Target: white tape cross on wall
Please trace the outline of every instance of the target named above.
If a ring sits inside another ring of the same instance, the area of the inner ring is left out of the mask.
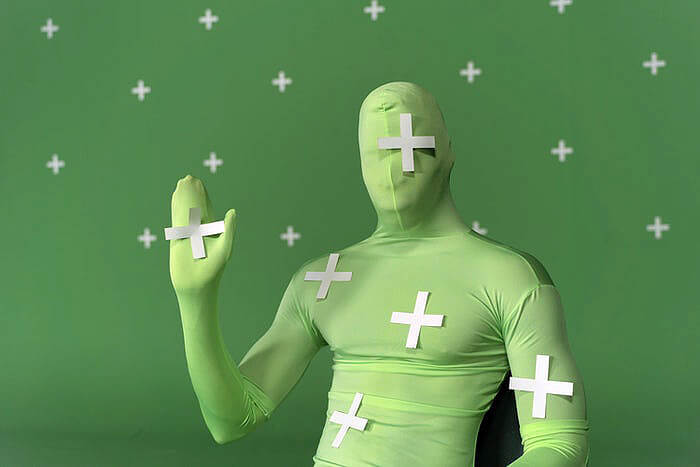
[[[532,417],[537,418],[545,418],[546,404],[546,400],[547,394],[567,395],[572,397],[573,393],[573,382],[553,381],[548,380],[549,364],[549,355],[537,355],[536,357],[535,379],[522,378],[518,377],[511,377],[509,381],[509,389],[533,392],[533,402]]]
[[[204,246],[203,237],[219,234],[224,232],[224,221],[218,221],[201,225],[201,208],[197,207],[192,207],[189,211],[189,225],[183,226],[165,228],[165,239],[168,240],[190,238],[192,252],[194,258],[203,258],[206,256]]]

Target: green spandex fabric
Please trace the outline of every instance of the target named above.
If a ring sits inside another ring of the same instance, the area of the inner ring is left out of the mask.
[[[573,395],[546,394],[546,417],[533,418],[533,391],[515,390],[515,395],[524,453],[512,466],[571,466],[588,464],[588,429],[583,382],[572,355],[566,332],[561,296],[543,265],[532,256],[472,231],[458,216],[448,185],[454,157],[441,111],[432,95],[413,83],[392,82],[375,89],[363,101],[359,116],[359,140],[362,175],[379,220],[375,232],[360,242],[307,261],[292,276],[269,330],[255,342],[237,366],[225,349],[218,323],[216,295],[223,268],[230,256],[236,217],[233,209],[225,215],[226,232],[218,237],[205,237],[207,258],[193,260],[188,238],[171,241],[171,275],[181,309],[188,366],[205,421],[216,441],[223,444],[242,437],[267,420],[302,376],[312,358],[326,344],[333,353],[333,379],[328,395],[326,422],[313,460],[315,466],[473,466],[477,434],[483,417],[509,370],[514,377],[534,379],[536,355],[549,355],[549,380],[573,382]],[[378,138],[400,136],[400,113],[411,113],[413,136],[435,136],[435,149],[413,149],[414,172],[403,171],[401,149],[378,149]],[[189,176],[181,180],[173,196],[173,225],[187,225],[187,208],[199,205],[203,211],[203,222],[214,222],[206,191],[199,180]],[[420,291],[429,292],[425,315],[443,315],[441,325],[421,326],[416,348],[407,347],[409,325],[391,322],[393,312],[412,313]],[[351,280],[332,281],[324,298],[316,298],[321,281],[304,279],[308,271],[325,271],[331,253],[338,253],[337,272],[352,272]],[[347,414],[356,393],[363,394],[356,415],[367,420],[364,430],[349,427],[338,447],[331,446],[342,425],[329,420],[335,411]],[[227,314],[249,313],[245,305],[227,304]]]

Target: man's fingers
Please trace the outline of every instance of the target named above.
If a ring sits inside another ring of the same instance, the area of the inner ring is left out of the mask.
[[[172,196],[171,205],[171,217],[173,226],[181,226],[189,224],[189,208],[196,207],[200,208],[201,220],[201,224],[212,222],[213,207],[203,184],[198,178],[188,175],[179,180]]]

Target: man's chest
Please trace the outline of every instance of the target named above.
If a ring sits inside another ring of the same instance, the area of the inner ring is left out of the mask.
[[[348,357],[411,358],[437,364],[462,363],[500,344],[500,334],[496,315],[486,289],[480,285],[477,275],[456,258],[435,258],[374,260],[350,257],[342,258],[332,269],[336,276],[328,270],[317,270],[318,274],[307,274],[303,292],[311,320],[334,352]]]

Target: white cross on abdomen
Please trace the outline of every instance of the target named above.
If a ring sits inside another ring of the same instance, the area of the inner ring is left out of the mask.
[[[326,298],[331,281],[350,281],[352,276],[352,272],[336,272],[335,269],[338,262],[339,254],[337,253],[330,254],[326,269],[324,272],[310,271],[305,274],[304,280],[317,280],[321,282],[316,298]]]
[[[331,447],[338,448],[347,432],[350,427],[364,432],[364,430],[368,420],[367,419],[356,416],[363,394],[358,392],[355,395],[348,413],[347,414],[339,411],[334,411],[329,420],[334,423],[337,423],[342,425],[333,442]]]
[[[218,234],[224,232],[224,221],[219,221],[205,224],[201,224],[201,209],[198,207],[192,207],[189,211],[189,225],[183,226],[165,228],[165,239],[169,240],[186,238],[190,238],[193,258],[202,258],[206,256],[204,246],[203,237]]]
[[[444,315],[426,315],[425,310],[429,291],[419,291],[416,300],[413,313],[397,312],[393,312],[390,321],[391,323],[406,324],[410,325],[409,331],[406,342],[406,348],[416,348],[421,328],[421,326],[426,326],[441,327]]]
[[[511,377],[509,381],[509,389],[519,390],[533,392],[533,402],[532,417],[537,418],[545,418],[546,402],[546,398],[547,394],[567,395],[569,396],[573,395],[573,382],[551,381],[548,380],[549,363],[549,355],[536,355],[535,379]]]
[[[435,140],[434,136],[412,136],[412,118],[410,113],[400,113],[400,137],[384,137],[378,138],[378,147],[381,149],[401,149],[402,155],[402,167],[404,172],[414,172],[414,165],[413,148],[435,148]]]

